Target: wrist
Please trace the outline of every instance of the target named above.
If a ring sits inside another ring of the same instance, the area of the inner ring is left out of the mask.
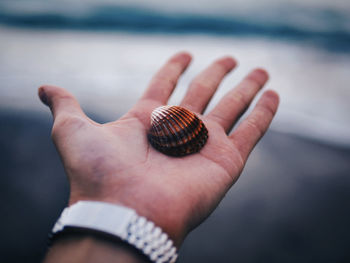
[[[154,262],[170,263],[175,261],[177,257],[177,250],[173,242],[165,232],[151,221],[142,216],[138,215],[135,210],[124,206],[98,201],[79,201],[64,210],[53,229],[53,234],[52,238],[56,239],[63,235],[80,232],[93,234],[103,236],[112,240],[122,240],[137,248]]]
[[[141,253],[135,248],[128,244],[119,240],[114,240],[112,241],[102,236],[81,232],[71,232],[60,236],[56,239],[50,248],[48,253],[44,261],[45,263],[58,262],[63,262],[67,263],[71,262],[77,263],[82,262],[86,263],[93,262],[112,262],[135,263],[141,263],[150,262],[146,256]]]
[[[175,246],[178,250],[186,236],[187,230],[185,226],[185,221],[182,215],[184,211],[174,210],[170,203],[166,204],[161,204],[158,202],[145,203],[145,202],[138,201],[133,198],[124,199],[115,197],[111,195],[108,196],[110,197],[98,198],[99,197],[89,198],[75,195],[71,195],[69,202],[69,206],[73,205],[80,201],[96,201],[108,203],[123,206],[135,210],[138,215],[144,217],[148,220],[152,222],[157,226],[161,228],[164,233],[166,233],[173,242]]]

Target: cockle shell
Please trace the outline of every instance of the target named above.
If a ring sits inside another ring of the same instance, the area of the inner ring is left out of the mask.
[[[198,152],[206,143],[208,136],[208,131],[203,122],[192,112],[184,108],[177,106],[161,106],[154,110],[151,115],[151,127],[148,133],[148,140],[152,146],[161,152],[171,156],[182,156]]]

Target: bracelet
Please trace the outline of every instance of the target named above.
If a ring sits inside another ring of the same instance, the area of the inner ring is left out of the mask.
[[[176,261],[177,257],[176,249],[166,233],[164,232],[152,222],[141,216],[137,215],[135,210],[122,206],[108,203],[93,201],[80,201],[75,204],[64,209],[60,217],[54,226],[52,231],[53,237],[57,234],[64,232],[65,228],[68,229],[76,228],[96,231],[115,236],[137,248],[152,261],[158,263],[172,263]]]

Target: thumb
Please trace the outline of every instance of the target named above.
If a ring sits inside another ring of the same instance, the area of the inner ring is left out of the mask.
[[[66,90],[62,88],[48,85],[43,85],[38,90],[38,94],[40,98],[43,103],[50,107],[52,114],[55,119],[60,115],[68,117],[69,116],[77,116],[87,118],[87,117],[82,110],[78,102],[73,95]]]

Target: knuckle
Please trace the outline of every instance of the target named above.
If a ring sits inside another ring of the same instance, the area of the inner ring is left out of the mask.
[[[251,117],[246,120],[246,124],[256,133],[258,138],[262,137],[265,132],[265,130],[264,128],[256,117]]]
[[[206,81],[208,82],[198,81],[200,80],[196,80],[191,83],[192,90],[193,89],[199,91],[196,93],[201,94],[207,90],[211,90],[211,86],[213,86],[210,82]]]
[[[261,85],[259,82],[252,78],[248,77],[244,80],[243,79],[243,83],[242,83],[244,87],[256,90],[256,89],[260,89],[258,88],[262,87],[262,83]]]
[[[71,94],[64,90],[58,90],[51,96],[53,97],[53,101],[57,103],[59,103],[69,101],[75,100],[72,94]]]
[[[275,114],[275,109],[274,107],[270,105],[267,105],[262,109],[265,114],[266,115],[267,115],[272,118]]]
[[[51,136],[53,139],[57,139],[59,137],[64,136],[80,129],[86,124],[85,120],[79,116],[69,115],[64,114],[66,115],[61,115],[56,118],[51,132]]]
[[[222,114],[218,113],[211,113],[211,118],[215,121],[224,126],[227,126],[227,124],[232,122],[232,120],[228,117],[221,113]]]
[[[157,77],[154,77],[151,83],[152,86],[161,88],[164,87],[173,87],[177,85],[177,79],[170,78],[159,76],[155,76]]]
[[[241,91],[237,90],[231,95],[226,98],[228,99],[230,104],[234,105],[238,105],[238,107],[243,109],[247,107],[250,103],[250,101]]]
[[[273,106],[268,104],[264,105],[257,105],[257,114],[259,114],[260,118],[263,119],[269,120],[272,119],[275,114],[275,110]]]

